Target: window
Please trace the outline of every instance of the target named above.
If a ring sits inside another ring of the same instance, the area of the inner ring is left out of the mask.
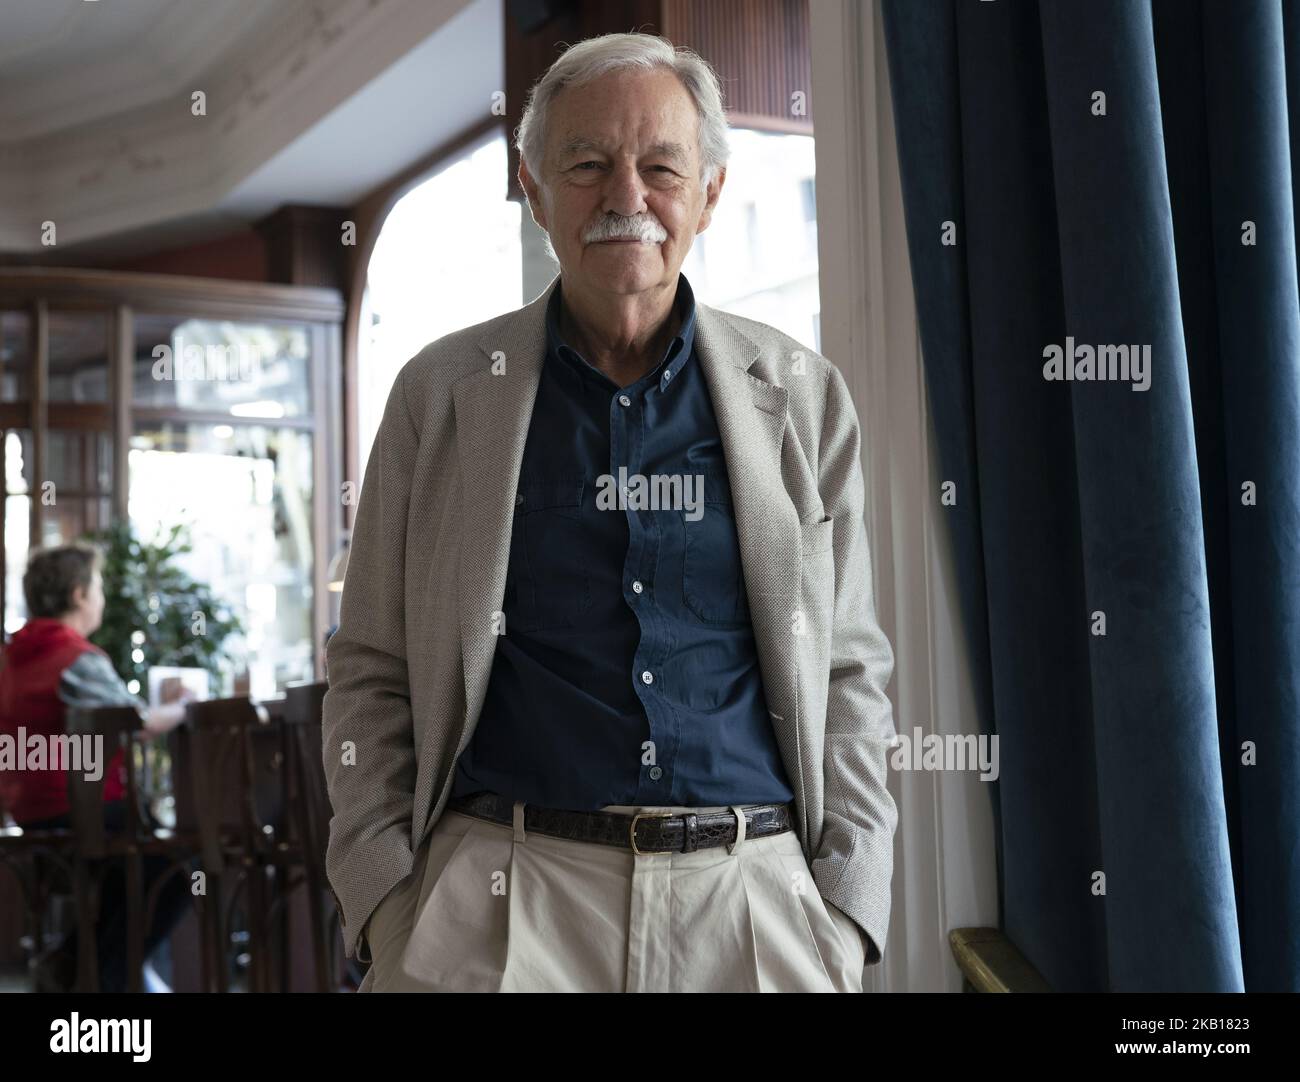
[[[731,155],[720,200],[707,230],[697,236],[682,268],[700,301],[772,325],[820,352],[818,258],[816,234],[814,139],[810,136],[765,133],[746,129],[730,130]]]
[[[252,695],[269,696],[290,681],[313,679],[312,626],[312,432],[268,424],[160,421],[138,423],[129,450],[130,489],[129,516],[138,536],[149,538],[179,522],[187,522],[193,551],[176,555],[175,562],[197,581],[208,584],[244,625],[244,634],[227,639],[226,653],[247,663]]]
[[[452,161],[403,196],[388,214],[371,256],[360,324],[358,398],[359,461],[362,472],[396,374],[423,346],[448,333],[520,307],[522,303],[521,205],[506,198],[507,150],[505,135],[498,131]]]

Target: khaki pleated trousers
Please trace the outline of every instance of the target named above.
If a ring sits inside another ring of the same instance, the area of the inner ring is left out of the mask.
[[[864,947],[855,923],[820,897],[794,831],[688,853],[635,855],[629,850],[524,832],[521,802],[515,806],[513,827],[446,810],[416,854],[415,870],[382,900],[369,921],[368,938],[373,962],[360,991],[542,991],[599,992],[862,991]],[[701,808],[632,808],[610,805],[607,811],[707,811]]]

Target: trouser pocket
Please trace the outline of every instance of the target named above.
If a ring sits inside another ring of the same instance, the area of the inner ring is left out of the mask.
[[[440,835],[436,829],[426,874],[398,966],[397,987],[403,990],[436,991],[499,991],[505,969],[510,906],[513,842],[511,829],[457,814],[459,834]]]

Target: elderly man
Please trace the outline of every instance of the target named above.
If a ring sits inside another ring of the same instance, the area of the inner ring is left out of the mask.
[[[562,269],[544,293],[522,309],[435,341],[406,365],[392,390],[364,477],[338,629],[329,644],[324,753],[334,811],[327,863],[349,955],[370,948],[365,990],[861,991],[864,965],[879,962],[888,924],[895,806],[886,788],[885,754],[894,733],[886,687],[894,656],[874,618],[857,419],[842,376],[829,362],[771,327],[699,304],[679,269],[696,235],[707,227],[726,178],[727,132],[717,79],[700,57],[647,34],[615,34],[574,44],[533,88],[518,133],[521,185]]]

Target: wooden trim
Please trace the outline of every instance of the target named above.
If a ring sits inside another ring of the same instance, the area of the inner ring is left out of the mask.
[[[135,343],[133,311],[129,305],[119,305],[116,310],[116,331],[113,350],[110,356],[110,381],[112,409],[112,515],[115,521],[126,521],[128,516],[129,484],[129,451],[132,432],[133,366]]]
[[[311,328],[311,355],[313,359],[310,388],[314,415],[322,419],[314,431],[312,440],[313,456],[312,470],[313,480],[312,514],[314,535],[312,572],[313,596],[311,628],[313,679],[323,679],[322,641],[329,618],[326,571],[334,550],[329,510],[333,500],[329,487],[328,443],[325,436],[330,427],[328,419],[328,374],[332,368],[327,355],[326,332],[324,327],[318,324]]]
[[[337,321],[344,317],[344,302],[338,291],[330,289],[210,278],[53,267],[0,267],[0,306],[34,298],[53,303],[60,309],[82,305],[114,306],[132,303],[139,311],[182,312],[195,315],[214,314],[240,319],[253,318],[318,321]]]
[[[29,538],[29,550],[42,546],[44,517],[41,496],[42,479],[46,476],[47,454],[49,357],[49,310],[47,302],[42,298],[35,302],[35,318],[32,330],[33,353],[31,369],[32,395],[28,425],[32,435],[32,481],[30,488],[31,531]]]
[[[58,402],[46,402],[47,424],[55,430],[94,430],[103,431],[112,429],[112,406],[108,403]]]
[[[346,535],[346,520],[341,495],[345,464],[343,456],[333,449],[342,448],[343,410],[343,383],[342,378],[343,356],[341,327],[335,323],[327,329],[329,366],[326,386],[328,427],[322,430],[320,437],[327,452],[324,459],[327,465],[327,489],[322,498],[329,501],[325,504],[326,520],[325,544],[322,549],[321,582],[325,584],[322,601],[324,616],[317,647],[320,652],[320,680],[326,679],[324,632],[334,621],[335,605],[334,596],[329,593],[327,578],[329,566],[336,552],[341,548]]]
[[[19,402],[0,403],[0,430],[26,430],[31,424],[31,405],[30,400],[23,400]]]
[[[751,113],[728,112],[728,124],[734,128],[786,134],[795,134],[809,136],[814,135],[814,127],[811,121],[802,121],[791,118],[783,118]]]
[[[262,426],[274,428],[285,428],[309,431],[317,427],[312,417],[261,418],[236,416],[218,411],[180,410],[170,407],[136,406],[131,409],[132,424],[137,426],[142,422],[184,424],[227,424],[233,427],[245,427]]]
[[[316,426],[313,417],[262,418],[238,416],[211,410],[187,410],[163,406],[135,406],[129,410],[131,420],[136,421],[212,424],[229,424],[235,427],[261,425],[307,430]],[[113,431],[115,422],[115,411],[112,405],[99,403],[46,403],[49,429],[57,431]],[[0,403],[0,426],[15,429],[27,429],[31,422],[31,402]]]
[[[1006,936],[996,928],[957,928],[949,933],[949,944],[956,964],[974,992],[1011,993],[1049,993],[1053,990],[1046,980]]]

